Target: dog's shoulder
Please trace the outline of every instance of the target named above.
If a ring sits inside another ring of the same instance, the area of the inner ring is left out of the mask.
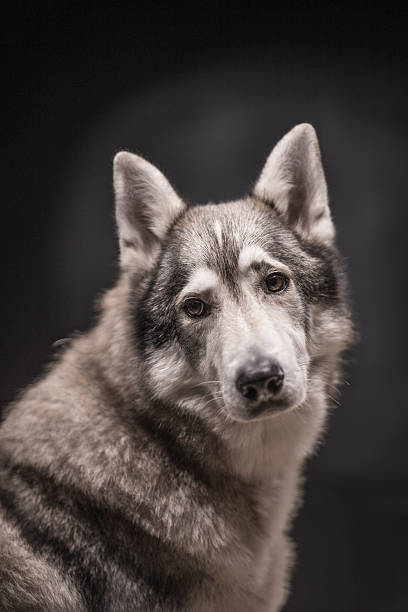
[[[38,556],[26,545],[20,534],[20,529],[7,521],[0,511],[0,606],[1,610],[12,612],[17,611],[52,610],[56,612],[81,612],[85,610],[82,598],[69,578],[65,575],[54,565],[49,564],[45,559]]]

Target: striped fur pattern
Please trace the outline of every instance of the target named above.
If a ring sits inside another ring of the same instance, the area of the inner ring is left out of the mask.
[[[0,607],[1,611],[94,612],[164,611],[169,612],[277,612],[286,600],[293,554],[288,535],[290,520],[299,503],[303,463],[324,431],[329,400],[338,384],[340,357],[352,339],[343,266],[334,243],[334,231],[327,201],[327,192],[315,131],[307,124],[296,127],[277,144],[251,194],[240,201],[188,208],[158,169],[137,156],[124,152],[115,157],[114,177],[121,269],[117,285],[103,296],[98,324],[66,346],[41,380],[27,389],[8,410],[0,429]],[[261,358],[280,363],[285,379],[277,397],[263,399],[255,408],[237,385],[237,375]],[[277,294],[266,291],[265,279],[271,274],[283,274],[288,286]],[[189,298],[205,303],[205,316],[191,317],[185,308]]]

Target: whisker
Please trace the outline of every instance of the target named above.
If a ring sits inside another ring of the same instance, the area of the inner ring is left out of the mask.
[[[201,397],[202,399],[206,399],[210,397],[210,398],[217,397],[222,397],[222,395],[219,391],[219,393],[215,393],[210,391],[202,396]]]
[[[338,389],[338,386],[328,382],[326,382],[325,385],[330,388],[336,391],[337,393]]]
[[[340,406],[341,405],[339,401],[333,397],[333,396],[326,392],[328,397],[338,406]]]
[[[222,382],[218,380],[210,380],[208,381],[204,381],[195,385],[194,385],[190,388],[194,388],[208,384],[213,384],[217,383],[219,384]]]
[[[221,398],[219,397],[214,397],[211,399],[202,406],[202,409],[205,409],[211,402],[216,401]]]

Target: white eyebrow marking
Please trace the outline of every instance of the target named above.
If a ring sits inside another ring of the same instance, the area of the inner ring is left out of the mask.
[[[275,263],[265,250],[256,245],[249,245],[244,247],[240,253],[238,261],[238,265],[239,271],[243,273],[247,271],[254,263],[260,263],[264,262],[269,263],[272,265]]]
[[[188,293],[200,293],[209,290],[213,289],[219,284],[219,280],[218,276],[214,271],[207,267],[203,266],[195,270],[192,274],[187,284],[182,291],[182,295],[186,295]]]
[[[214,224],[214,230],[217,241],[219,246],[222,247],[222,228],[221,224],[219,220],[216,220]]]

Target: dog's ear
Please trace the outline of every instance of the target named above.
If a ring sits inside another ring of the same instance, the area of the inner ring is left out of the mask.
[[[114,186],[116,206],[116,218],[120,243],[121,265],[125,267],[149,267],[152,263],[168,230],[179,214],[185,209],[185,205],[164,176],[157,168],[142,158],[128,152],[122,151],[114,157]]]
[[[304,123],[296,126],[279,141],[269,156],[254,190],[254,195],[272,204],[283,216],[286,222],[303,237],[325,243],[331,243],[334,238],[334,227],[330,215],[326,182],[321,160],[319,145],[314,128],[309,124]]]

